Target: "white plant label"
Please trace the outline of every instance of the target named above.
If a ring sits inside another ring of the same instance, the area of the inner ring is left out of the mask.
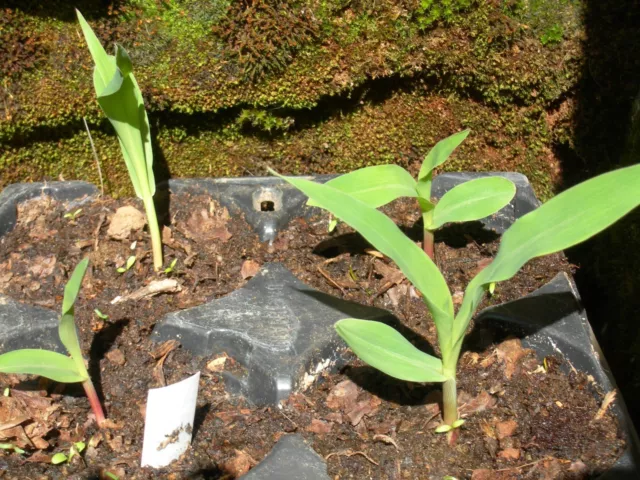
[[[157,468],[166,466],[178,458],[187,450],[192,438],[193,425],[199,385],[200,371],[183,381],[161,388],[148,390],[144,436],[141,465]]]

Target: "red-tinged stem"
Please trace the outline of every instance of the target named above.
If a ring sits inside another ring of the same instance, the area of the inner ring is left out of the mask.
[[[90,379],[87,379],[82,385],[89,400],[91,408],[95,416],[99,428],[105,420],[105,416],[99,399],[96,391],[93,384]]]
[[[428,256],[435,262],[434,239],[434,234],[431,230],[424,229],[423,245],[423,249]]]

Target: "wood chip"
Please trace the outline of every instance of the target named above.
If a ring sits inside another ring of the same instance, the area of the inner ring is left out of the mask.
[[[397,449],[395,450],[400,451],[400,449],[397,443],[394,439],[389,436],[381,434],[375,434],[373,438],[374,441],[377,441],[392,445]]]
[[[242,265],[240,273],[243,280],[245,280],[254,277],[259,271],[261,267],[258,263],[252,260],[245,260]]]
[[[616,390],[612,390],[605,395],[604,399],[600,408],[594,418],[595,421],[602,419],[609,407],[616,397]]]
[[[121,303],[127,301],[136,301],[148,297],[157,295],[161,293],[175,293],[181,291],[182,287],[176,279],[167,278],[165,279],[151,281],[148,285],[137,290],[127,295],[117,297],[112,300],[111,304]]]

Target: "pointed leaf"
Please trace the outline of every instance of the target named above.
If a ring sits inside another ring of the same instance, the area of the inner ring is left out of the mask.
[[[62,314],[65,314],[71,310],[76,300],[82,284],[82,281],[89,263],[89,259],[85,258],[76,266],[70,278],[65,286],[62,309]]]
[[[51,351],[36,349],[24,349],[10,352],[0,355],[0,372],[4,373],[27,374],[38,375],[59,382],[67,383],[84,382],[88,377],[79,372],[73,360],[67,356]]]
[[[409,342],[399,333],[389,326],[379,322],[355,319],[345,319],[338,321],[335,325],[336,330],[359,358],[373,367],[395,378],[416,382],[443,382],[447,379],[442,373],[442,363],[440,359],[429,355],[419,350]]]
[[[516,186],[507,179],[500,177],[485,177],[469,181],[456,186],[447,192],[435,206],[432,217],[432,224],[428,226],[428,230],[434,230],[449,222],[464,222],[482,219],[496,212],[508,204],[516,193]]]
[[[341,191],[326,185],[299,178],[282,176],[270,170],[274,174],[279,176],[299,189],[319,205],[356,230],[380,252],[393,260],[416,288],[422,293],[436,324],[441,345],[450,345],[453,314],[453,302],[446,281],[436,266],[420,247],[410,239],[383,213]]]
[[[95,34],[82,15],[79,10],[76,9],[77,16],[82,30],[95,65],[95,70],[103,86],[105,86],[110,82],[114,75],[116,70],[116,65],[112,57],[107,54]]]
[[[340,176],[329,181],[325,184],[344,192],[374,208],[379,207],[401,197],[417,197],[416,182],[406,170],[396,165],[380,165],[360,169]],[[308,206],[318,206],[311,198],[308,202]]]
[[[509,279],[528,261],[536,257],[557,252],[582,242],[613,224],[640,204],[640,164],[620,169],[593,178],[571,188],[553,198],[534,211],[520,218],[503,234],[501,244],[496,258],[471,281],[466,290],[464,300],[455,321],[455,337],[458,348],[471,317],[476,309],[488,284]]]
[[[133,69],[131,60],[128,54],[124,48],[119,45],[116,45],[116,64],[123,76],[127,76],[131,73]]]
[[[467,129],[452,135],[438,142],[426,156],[421,167],[418,178],[419,181],[424,180],[430,175],[435,168],[445,162],[453,152],[466,138],[469,134],[471,130]]]

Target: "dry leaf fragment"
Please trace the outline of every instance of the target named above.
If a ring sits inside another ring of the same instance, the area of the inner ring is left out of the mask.
[[[350,380],[347,379],[334,386],[327,397],[326,402],[327,407],[334,410],[338,409],[345,410],[350,410],[355,405],[358,394],[358,388],[356,384]]]
[[[107,231],[108,236],[117,240],[127,240],[132,231],[137,231],[142,229],[146,223],[146,218],[144,214],[132,206],[125,206],[117,209],[111,218],[110,224]]]
[[[397,443],[394,439],[389,436],[381,434],[375,434],[373,438],[374,441],[379,441],[384,443],[393,445],[396,449],[397,451],[401,451]]]
[[[305,430],[313,433],[320,434],[329,433],[333,427],[332,423],[327,422],[313,418],[309,426],[307,426]]]
[[[260,264],[252,260],[245,260],[242,265],[240,273],[243,280],[254,277],[258,273],[260,269]]]
[[[505,341],[496,347],[495,352],[498,358],[504,363],[505,367],[504,371],[506,378],[510,379],[518,370],[518,361],[526,355],[532,350],[523,348],[519,339],[513,338]]]
[[[209,371],[214,372],[220,372],[224,370],[225,365],[228,358],[226,354],[224,354],[221,356],[213,359],[209,362],[207,363],[206,367]]]
[[[367,400],[364,400],[359,402],[349,411],[346,414],[350,421],[353,426],[357,426],[365,415],[369,415],[373,413],[377,410],[377,406],[373,405],[371,401]]]
[[[514,448],[507,448],[497,453],[498,457],[503,459],[506,460],[515,460],[519,459],[521,454],[520,449]]]
[[[514,434],[516,430],[518,425],[515,420],[506,420],[508,421],[498,422],[496,425],[495,429],[498,439],[501,440],[505,438],[510,437]]]
[[[481,412],[494,407],[496,404],[497,400],[486,391],[482,391],[476,397],[470,397],[465,391],[461,391],[458,397],[458,402],[463,404],[458,408],[460,416],[467,416],[472,414]]]
[[[240,477],[245,474],[249,471],[251,467],[255,466],[258,463],[248,454],[242,450],[235,450],[235,456],[223,464],[224,470],[229,473],[235,478]]]

